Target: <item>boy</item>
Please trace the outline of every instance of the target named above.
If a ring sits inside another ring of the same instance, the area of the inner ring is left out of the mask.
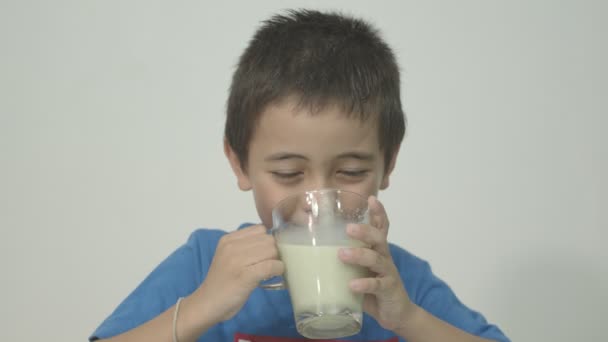
[[[252,190],[261,225],[245,225],[231,233],[213,230],[199,230],[193,233],[187,243],[162,262],[93,334],[90,340],[125,341],[299,341],[287,291],[266,291],[258,287],[261,281],[283,273],[285,265],[279,260],[273,237],[267,234],[267,227],[272,227],[271,210],[282,199],[294,193],[320,188],[340,188],[369,197],[370,224],[349,227],[347,234],[371,247],[342,249],[336,257],[346,263],[364,266],[372,272],[373,277],[353,280],[349,285],[352,291],[364,294],[364,323],[360,333],[347,339],[361,341],[459,341],[508,340],[497,327],[488,324],[483,317],[461,304],[447,285],[433,275],[428,264],[387,241],[388,217],[376,196],[379,190],[387,188],[405,130],[405,117],[401,109],[399,71],[391,50],[367,23],[343,15],[302,10],[274,16],[259,29],[241,57],[233,78],[228,102],[224,150],[242,191]]]

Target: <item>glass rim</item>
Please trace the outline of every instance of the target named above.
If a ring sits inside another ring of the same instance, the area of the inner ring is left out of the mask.
[[[339,194],[343,193],[349,195],[353,195],[359,198],[368,206],[367,199],[362,195],[353,191],[334,188],[322,188],[324,189],[319,189],[303,191],[301,192],[295,193],[284,198],[277,203],[272,210],[273,213],[279,208],[289,201],[300,196],[305,196],[309,194],[317,194],[334,193]]]

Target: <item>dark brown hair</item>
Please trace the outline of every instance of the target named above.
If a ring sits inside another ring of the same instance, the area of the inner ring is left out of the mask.
[[[402,141],[406,127],[406,119],[401,106],[399,69],[391,49],[381,38],[377,30],[362,20],[337,13],[326,13],[310,10],[292,10],[283,14],[273,16],[260,27],[241,56],[232,80],[227,106],[227,116],[225,128],[225,138],[236,153],[244,169],[247,164],[248,149],[259,114],[271,103],[293,96],[297,97],[300,106],[308,106],[314,114],[329,104],[337,104],[350,116],[355,116],[364,121],[371,116],[377,117],[379,143],[384,152],[385,171],[392,156]]]

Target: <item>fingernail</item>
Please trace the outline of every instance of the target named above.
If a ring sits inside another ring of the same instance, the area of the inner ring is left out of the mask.
[[[340,248],[340,253],[344,256],[349,257],[353,254],[351,249],[349,248],[342,248],[341,250]]]
[[[356,225],[349,225],[347,228],[349,233],[357,233],[359,231],[359,227]]]
[[[362,290],[362,283],[359,281],[355,280],[350,283],[350,284],[351,289],[358,291]]]

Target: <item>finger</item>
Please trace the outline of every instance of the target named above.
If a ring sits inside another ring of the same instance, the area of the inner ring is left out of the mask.
[[[369,225],[361,224],[348,224],[346,229],[349,236],[357,240],[362,242],[366,245],[372,248],[377,249],[377,247],[381,247],[387,245],[386,235],[380,230],[375,227]],[[380,248],[381,252],[385,252],[385,248]]]
[[[392,280],[388,277],[376,277],[374,278],[366,278],[354,279],[349,283],[349,287],[353,292],[358,293],[364,293],[377,294],[387,290],[391,287]]]
[[[248,266],[242,274],[245,282],[253,288],[258,286],[261,281],[268,279],[278,276],[282,275],[285,271],[285,267],[283,262],[279,260],[267,260]]]
[[[344,262],[350,264],[362,266],[367,268],[376,274],[383,275],[387,273],[389,264],[388,263],[388,259],[384,256],[376,251],[368,248],[341,248],[339,251],[339,259]]]
[[[252,236],[255,235],[267,234],[267,230],[264,225],[258,224],[259,225],[254,225],[238,230],[227,235],[226,236],[230,240],[234,240]]]
[[[278,259],[279,256],[274,237],[265,234],[263,235],[256,235],[230,242],[225,253],[235,259],[239,259],[238,264],[244,266],[251,265],[269,259]]]
[[[389,221],[384,207],[378,199],[374,196],[370,196],[368,199],[368,204],[370,211],[370,221],[371,225],[387,233],[389,226]]]

